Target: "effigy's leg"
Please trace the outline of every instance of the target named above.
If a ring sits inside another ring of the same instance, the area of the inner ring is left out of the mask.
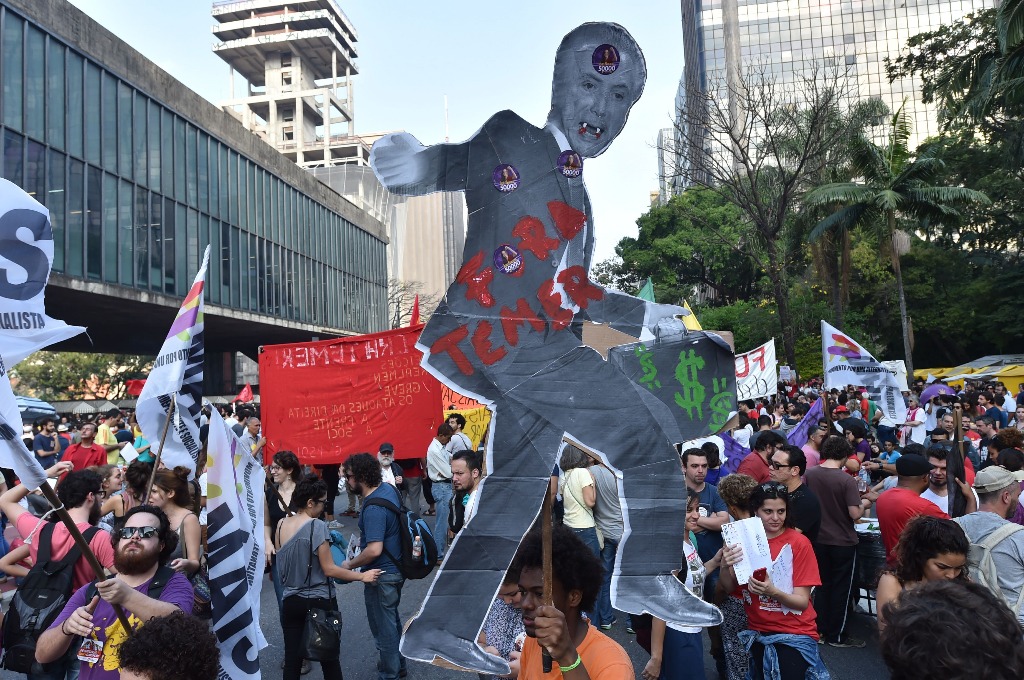
[[[497,462],[479,487],[476,513],[459,533],[449,549],[442,568],[437,574],[421,610],[410,623],[403,637],[402,650],[407,657],[429,662],[441,659],[458,666],[496,675],[508,673],[505,660],[487,655],[476,643],[488,611],[522,539],[535,522],[549,482],[556,454],[560,446],[561,432],[524,412],[518,405],[497,402],[492,444]]]

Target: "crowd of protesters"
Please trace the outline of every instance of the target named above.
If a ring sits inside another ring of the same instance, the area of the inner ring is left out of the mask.
[[[1024,385],[1013,395],[1000,384],[970,384],[921,404],[921,382],[906,393],[907,422],[893,424],[861,388],[822,390],[819,385],[780,383],[777,397],[740,403],[731,437],[745,453],[738,462],[712,440],[680,445],[680,464],[688,502],[678,580],[723,611],[723,625],[710,629],[707,650],[701,630],[670,626],[649,616],[615,615],[609,582],[623,528],[615,472],[577,447],[566,446],[552,475],[557,517],[553,541],[555,606],[543,605],[538,533],[528,536],[499,590],[479,643],[509,661],[513,677],[542,677],[536,657],[546,648],[567,677],[581,665],[591,677],[634,677],[626,651],[604,633],[621,624],[650,654],[643,679],[704,678],[704,655],[710,655],[722,678],[829,678],[818,647],[857,648],[866,644],[848,634],[850,611],[873,612],[864,602],[874,598],[881,652],[896,678],[925,677],[927,668],[943,668],[943,677],[982,675],[961,646],[924,650],[939,620],[984,607],[986,620],[971,632],[978,645],[1003,644],[1005,677],[1024,672],[1020,625],[1024,617],[1024,530],[1024,509],[1019,500],[1024,481]],[[384,441],[376,454],[355,454],[342,465],[307,466],[291,451],[277,451],[268,467],[265,543],[285,641],[283,677],[293,680],[311,669],[299,649],[305,613],[310,607],[332,608],[333,578],[365,582],[367,618],[378,648],[380,680],[406,677],[406,664],[397,647],[402,625],[397,615],[404,579],[393,556],[399,552],[397,518],[375,499],[409,507],[433,519],[439,558],[463,525],[472,520],[477,485],[484,472],[481,455],[461,431],[465,421],[452,412],[428,450],[400,456]],[[205,563],[205,475],[190,483],[186,469],[158,470],[151,491],[152,445],[130,414],[112,411],[94,419],[42,418],[25,437],[83,531],[90,530],[97,558],[128,585],[100,585],[95,595],[108,604],[96,609],[85,599],[91,578],[86,564],[76,568],[77,594],[39,645],[51,677],[109,678],[110,663],[83,661],[82,648],[103,640],[92,624],[98,615],[112,617],[111,603],[125,603],[137,620],[158,616],[172,636],[191,630],[200,604],[190,583]],[[45,501],[9,480],[0,507],[21,535],[0,563],[5,574],[22,580],[37,559],[39,527],[51,524]],[[733,569],[743,558],[741,547],[723,542],[723,524],[746,518],[760,518],[773,560],[785,549],[792,553],[792,583],[776,584],[768,574],[755,573],[741,586]],[[329,554],[337,495],[349,498],[344,514],[358,518],[362,548],[340,565]],[[262,462],[265,439],[254,407],[221,411],[250,452]],[[121,656],[122,677],[173,678],[145,668],[147,637],[137,636]],[[71,548],[69,535],[56,523],[46,537],[58,557]],[[128,596],[127,589],[145,594],[166,567],[170,575],[156,598]],[[951,518],[950,488],[959,489],[965,500],[963,516]],[[865,541],[874,543],[879,559],[858,569]],[[325,679],[342,677],[338,660],[320,661]],[[976,546],[984,547],[989,563],[971,563]],[[821,417],[803,424],[819,399]],[[964,471],[951,486],[947,469]],[[196,669],[189,677],[214,677]]]

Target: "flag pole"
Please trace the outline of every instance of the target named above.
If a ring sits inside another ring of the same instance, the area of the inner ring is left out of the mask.
[[[55,511],[59,519],[64,523],[73,539],[80,549],[81,553],[95,573],[98,581],[103,581],[109,578],[103,567],[98,560],[85,538],[49,483],[44,482],[39,489]],[[126,634],[131,636],[132,630],[124,611],[120,605],[110,603]]]
[[[155,476],[159,466],[170,423],[174,413],[176,404],[176,392],[171,394],[171,399],[164,425],[159,444],[159,448],[156,453],[150,477],[143,500],[144,504],[148,503],[150,494],[155,481]]]
[[[553,585],[552,580],[553,576],[552,559],[552,507],[553,501],[550,483],[548,483],[543,505],[542,546],[543,589],[542,594],[544,606],[553,606]],[[550,673],[552,669],[552,658],[549,651],[545,648],[542,654],[542,669],[545,674]]]

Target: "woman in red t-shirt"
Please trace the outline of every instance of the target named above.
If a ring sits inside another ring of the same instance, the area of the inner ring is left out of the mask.
[[[774,481],[757,485],[751,494],[749,507],[752,517],[761,518],[767,537],[770,555],[774,562],[787,544],[792,552],[792,593],[785,592],[772,582],[770,575],[754,573],[746,585],[738,585],[734,567],[742,558],[742,546],[726,545],[723,555],[726,567],[721,570],[721,581],[743,601],[751,630],[758,634],[750,647],[750,677],[755,680],[765,677],[765,645],[773,646],[777,656],[779,676],[784,680],[805,678],[809,668],[822,666],[817,650],[816,614],[810,599],[811,587],[821,585],[817,563],[810,541],[801,533],[792,528],[789,513],[789,495],[785,486]],[[791,638],[768,642],[761,639],[782,634]]]

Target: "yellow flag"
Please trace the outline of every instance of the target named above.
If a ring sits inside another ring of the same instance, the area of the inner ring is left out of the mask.
[[[698,331],[703,330],[701,325],[694,314],[686,301],[683,301],[683,306],[689,314],[682,316],[682,320],[687,330],[694,331]]]

